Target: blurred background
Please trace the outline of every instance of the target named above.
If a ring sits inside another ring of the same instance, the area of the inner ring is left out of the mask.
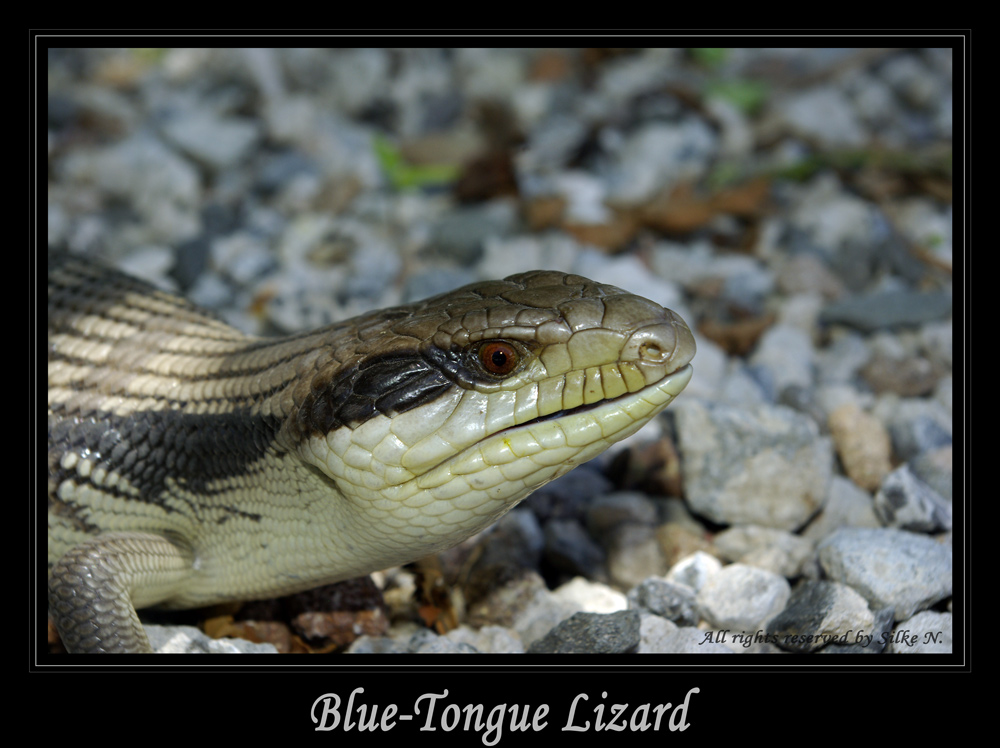
[[[523,651],[539,644],[568,613],[640,612],[641,651],[706,651],[703,631],[770,625],[785,634],[807,625],[802,600],[847,606],[848,628],[887,632],[918,615],[933,616],[920,625],[951,634],[952,246],[952,49],[195,49],[50,49],[47,62],[48,245],[103,259],[209,308],[254,335],[296,331],[436,294],[473,281],[539,268],[573,272],[644,295],[682,314],[699,339],[694,380],[664,418],[602,461],[579,469],[529,499],[494,530],[420,570],[398,570],[359,594],[363,603],[332,602],[355,630],[363,613],[368,635],[321,635],[290,613],[278,648],[472,647],[482,651]],[[810,651],[849,644],[734,646],[721,641],[724,651]],[[875,552],[899,578],[864,578]],[[501,627],[500,645],[474,638],[491,626]],[[918,594],[902,590],[915,577],[925,585]],[[278,615],[258,609],[248,620]]]

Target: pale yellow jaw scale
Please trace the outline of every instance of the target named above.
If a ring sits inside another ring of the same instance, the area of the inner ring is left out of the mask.
[[[461,521],[461,517],[469,512],[486,517],[488,523],[528,492],[560,476],[636,432],[666,407],[687,385],[694,371],[690,365],[651,386],[554,419],[531,422],[505,430],[484,440],[416,479],[417,486],[432,496],[435,501],[423,507],[422,512],[434,515],[444,524]]]
[[[641,428],[663,410],[687,385],[694,369],[689,365],[651,385],[588,407],[506,428],[471,445],[433,468],[415,476],[400,467],[388,472],[396,475],[405,474],[408,478],[392,486],[357,487],[356,501],[366,494],[370,497],[362,511],[379,516],[370,526],[381,527],[398,551],[411,543],[425,545],[433,538],[433,545],[442,548],[488,526],[532,491],[594,457]],[[391,459],[391,449],[377,447],[368,454],[368,470],[358,466],[345,472],[362,480],[373,480],[372,459]],[[373,419],[358,430],[369,435],[388,426],[391,419]],[[390,434],[379,442],[403,445]],[[466,400],[474,403],[478,398],[466,392]],[[334,467],[344,476],[343,463]]]

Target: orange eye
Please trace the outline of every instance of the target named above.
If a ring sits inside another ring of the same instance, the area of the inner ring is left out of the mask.
[[[520,358],[518,350],[512,345],[503,341],[491,341],[482,345],[478,352],[480,364],[487,373],[497,376],[505,376],[511,373],[518,365]]]

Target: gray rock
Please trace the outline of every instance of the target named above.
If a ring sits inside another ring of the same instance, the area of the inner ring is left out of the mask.
[[[706,632],[691,626],[679,627],[671,621],[656,615],[641,614],[640,633],[641,638],[637,654],[733,654],[732,650],[721,643],[706,640]]]
[[[531,645],[528,650],[528,654],[558,654],[581,653],[611,654],[632,652],[638,647],[640,640],[640,614],[636,611],[627,610],[609,614],[585,613],[578,613],[558,625],[542,638]]]
[[[754,524],[790,530],[802,525],[824,504],[832,474],[833,454],[830,439],[819,435],[818,426],[808,417],[782,406],[759,406],[752,411],[730,406],[687,400],[680,401],[674,413],[683,461],[685,494],[692,510],[718,523],[731,524]]]
[[[350,113],[357,113],[363,108],[370,105],[372,90],[384,90],[389,84],[389,75],[391,64],[389,50],[374,48],[358,48],[352,49],[337,50],[335,58],[327,62],[328,68],[325,72],[331,79],[330,93],[336,97],[338,106]]]
[[[711,555],[702,551],[696,552],[680,560],[668,572],[665,578],[669,581],[688,586],[697,592],[703,588],[711,578],[721,571],[722,565],[718,559]]]
[[[620,525],[607,534],[607,565],[609,576],[614,584],[624,589],[632,587],[648,577],[661,575],[667,572],[667,564],[653,526],[627,523]]]
[[[940,447],[940,448],[926,451],[908,463],[916,476],[927,484],[951,504],[953,497],[953,450],[951,446]]]
[[[951,265],[953,261],[952,214],[950,206],[943,206],[937,201],[928,196],[904,199],[891,210],[894,225],[899,230],[901,243],[904,237],[909,241],[904,243],[904,252],[907,245],[918,244],[942,262]],[[919,283],[928,268],[910,252],[911,261],[923,265],[923,272],[911,274],[908,279],[912,283]],[[942,340],[948,344],[948,355],[950,359],[951,333]]]
[[[411,653],[416,652],[422,648],[431,647],[441,638],[437,633],[429,629],[421,628],[411,635],[406,643],[407,651]]]
[[[582,251],[586,251],[570,237],[557,234],[553,234],[541,237],[520,235],[506,238],[492,237],[486,239],[482,258],[477,266],[481,277],[493,279],[505,277],[510,274],[542,268],[546,268],[568,272],[575,272],[575,266]]]
[[[677,498],[666,498],[657,502],[660,515],[661,528],[665,524],[676,524],[696,535],[704,535],[706,530],[703,524],[692,515],[683,499]]]
[[[717,282],[745,272],[749,273],[759,266],[757,261],[749,257],[717,252],[709,240],[702,239],[683,243],[666,240],[658,241],[651,247],[650,264],[654,272],[662,278],[668,278],[684,286],[698,285],[709,280]]]
[[[579,147],[588,134],[582,120],[561,114],[555,114],[544,119],[532,130],[526,146],[518,159],[519,172],[523,170],[533,176],[540,176],[555,169],[562,170],[571,157],[574,150]],[[546,186],[551,187],[548,179],[538,179],[544,182]],[[531,188],[532,195],[542,193]]]
[[[788,295],[806,294],[811,297],[836,298],[844,293],[843,285],[819,254],[812,252],[800,252],[791,256],[781,264],[777,279],[781,291]]]
[[[524,505],[528,507],[543,521],[551,518],[584,520],[586,513],[594,499],[611,491],[613,486],[610,480],[592,463],[586,463],[575,468],[565,475],[542,487],[528,498]]]
[[[72,100],[72,111],[76,117],[97,125],[110,133],[119,134],[130,132],[140,120],[141,116],[131,98],[122,92],[100,85],[81,85],[68,92]]]
[[[934,532],[952,529],[952,504],[915,475],[908,465],[904,464],[888,475],[883,481],[875,497],[874,504],[875,511],[885,526],[918,532]]]
[[[636,130],[622,146],[617,170],[612,181],[612,198],[624,202],[638,202],[653,196],[656,192],[686,179],[695,179],[705,172],[717,140],[712,130],[701,120],[687,118],[679,123],[652,122]]]
[[[494,654],[523,654],[524,646],[516,633],[503,627],[495,626],[485,626],[477,630],[466,625],[462,625],[444,635],[444,638],[457,645],[471,647],[478,652]]]
[[[749,525],[727,529],[714,537],[714,544],[716,548],[725,559],[764,569],[785,577],[794,577],[799,575],[803,565],[813,555],[814,543],[800,536],[772,528]]]
[[[537,568],[545,543],[543,531],[535,515],[527,509],[515,508],[502,517],[495,525],[491,527],[480,545],[481,550],[476,561],[476,567],[503,566],[520,567],[533,569]]]
[[[812,389],[814,374],[814,355],[812,342],[808,334],[801,329],[788,324],[778,324],[768,329],[761,338],[750,360],[751,366],[768,371],[770,381],[774,384],[774,400],[787,388],[793,386]]]
[[[134,211],[142,226],[131,226],[128,240],[131,247],[145,243],[172,243],[192,239],[199,231],[198,205],[203,196],[197,168],[146,131],[139,131],[132,137],[104,148],[79,150],[73,153],[61,164],[62,180],[71,184],[95,184],[107,195],[122,199]]]
[[[871,356],[871,351],[861,334],[847,329],[831,330],[832,343],[821,350],[816,355],[817,378],[822,385],[852,383]]]
[[[854,107],[859,117],[867,126],[877,128],[881,136],[886,127],[891,127],[894,119],[898,114],[898,107],[894,96],[890,88],[879,78],[861,71],[859,71],[850,76],[848,84]]]
[[[806,581],[793,591],[785,609],[771,620],[768,626],[768,633],[775,638],[778,646],[791,651],[810,652],[832,643],[851,644],[873,628],[874,618],[864,598],[848,586],[832,582],[820,581]]]
[[[194,303],[208,309],[222,308],[228,306],[232,301],[234,295],[232,287],[216,274],[206,273],[199,276],[185,296]],[[228,322],[247,332],[256,332],[256,328],[246,329],[233,319],[234,315],[227,315],[223,318]]]
[[[874,410],[874,414],[881,418],[888,428],[896,456],[903,460],[911,460],[926,452],[953,445],[951,416],[939,402],[922,398],[902,398],[886,397],[881,399]]]
[[[948,415],[952,417],[953,411],[953,401],[954,397],[953,388],[953,376],[950,374],[942,377],[935,390],[933,396],[936,402],[940,403]]]
[[[319,176],[318,166],[315,161],[299,150],[285,150],[268,156],[262,160],[261,167],[256,177],[256,187],[266,194],[270,194],[279,192],[294,178],[301,175]]]
[[[543,580],[536,572],[529,571],[490,590],[487,596],[470,606],[468,612],[470,624],[478,627],[492,624],[512,626],[521,614],[532,608],[542,599],[552,597]]]
[[[809,417],[822,429],[827,425],[827,415],[817,398],[817,394],[814,388],[792,385],[783,389],[778,395],[777,404],[786,406]]]
[[[403,303],[410,303],[444,293],[476,281],[476,274],[467,269],[441,268],[412,275],[407,279],[403,292]]]
[[[941,83],[916,54],[904,54],[891,57],[880,69],[880,75],[905,102],[920,109],[929,108],[940,100],[941,92]]]
[[[663,577],[650,577],[631,589],[628,594],[628,603],[630,608],[648,612],[669,620],[679,626],[696,626],[699,620],[695,591],[686,585],[671,582]]]
[[[235,166],[252,151],[261,136],[260,124],[252,120],[231,117],[221,118],[205,111],[193,111],[172,118],[163,125],[163,135],[171,143],[197,161],[210,169],[218,171]]]
[[[514,630],[521,639],[525,648],[529,648],[536,642],[543,638],[558,625],[569,617],[580,612],[579,605],[573,602],[558,599],[550,595],[546,596],[540,596],[533,605],[520,614],[514,622]]]
[[[755,145],[755,136],[753,128],[748,118],[739,107],[720,97],[709,97],[705,102],[706,110],[711,113],[713,120],[720,129],[720,137],[719,150],[721,155],[728,159],[745,159],[749,157]]]
[[[871,495],[844,476],[833,476],[827,501],[822,511],[807,527],[801,535],[806,538],[818,542],[842,527],[863,527],[876,528],[882,526],[875,513]]]
[[[925,536],[897,529],[846,528],[837,531],[818,546],[820,563],[829,578],[851,586],[867,600],[871,608],[894,607],[896,620],[905,620],[915,612],[929,607],[950,596],[952,592],[952,547]]]
[[[758,263],[749,263],[743,272],[733,272],[726,277],[722,291],[722,297],[728,301],[742,308],[753,309],[758,308],[766,298],[773,294],[776,281],[773,272],[768,268],[762,266]]]
[[[405,643],[389,637],[374,637],[367,635],[362,635],[353,641],[344,652],[347,654],[404,654],[409,651]]]
[[[580,575],[592,578],[604,576],[606,553],[593,539],[578,521],[571,519],[550,519],[544,526],[545,545],[543,555],[546,562],[561,573],[572,575]]]
[[[685,51],[678,48],[656,48],[645,50],[637,54],[615,56],[599,73],[595,85],[599,91],[617,105],[622,105],[631,99],[668,83],[671,79],[671,69],[680,63]],[[678,104],[676,114],[683,108]]]
[[[628,609],[628,604],[625,594],[605,584],[590,581],[582,577],[576,577],[561,585],[552,592],[552,596],[555,600],[575,605],[577,612],[609,613]]]
[[[899,623],[893,631],[890,645],[888,651],[894,654],[949,654],[953,652],[953,618],[950,612],[923,611],[903,622]]]
[[[714,401],[727,403],[744,408],[748,408],[758,405],[772,404],[782,395],[794,389],[794,385],[778,395],[772,371],[759,367],[750,367],[740,360],[733,359],[729,364],[717,396],[708,395],[703,391],[699,396]],[[699,365],[703,351],[701,342],[699,342]],[[699,377],[702,370],[699,366]]]
[[[344,291],[346,297],[359,299],[366,305],[376,305],[382,302],[402,266],[402,261],[398,249],[390,244],[381,236],[373,232],[369,234],[359,234],[356,247],[349,260],[349,269],[348,284]]]
[[[519,636],[525,648],[542,637],[561,621],[582,610],[583,606],[579,600],[566,595],[558,596],[548,590],[543,579],[536,572],[528,572],[519,577],[491,590],[484,599],[469,605],[467,616],[468,624],[474,627],[496,625],[511,629]]]
[[[277,654],[277,649],[271,643],[255,643],[247,640],[234,638],[213,639],[194,626],[173,626],[145,625],[146,632],[154,652],[164,654],[239,654],[244,653]]]
[[[723,568],[719,573],[710,578],[698,592],[697,599],[700,611],[713,627],[730,630],[752,632],[762,627],[785,607],[791,593],[790,586],[784,578],[769,572],[741,564],[733,564]]]
[[[825,171],[795,192],[789,217],[788,243],[793,252],[817,253],[832,268],[843,285],[849,289],[858,290],[870,286],[877,268],[886,261],[880,250],[886,237],[884,230],[880,236],[878,213],[872,204],[852,195],[832,173]]]
[[[748,378],[745,365],[741,362],[731,365],[725,352],[711,340],[699,337],[696,331],[698,366],[698,376],[693,378],[684,393],[686,397],[717,401],[726,396],[723,390],[728,386],[730,378],[737,377],[742,380]],[[755,382],[751,384],[741,381],[733,388],[739,391],[754,390],[752,403],[765,399],[762,388]],[[737,405],[743,401],[737,400]]]
[[[904,290],[891,290],[847,297],[827,305],[820,314],[821,321],[827,324],[844,324],[866,332],[916,325],[948,317],[952,311],[952,296],[945,292],[923,292]]]
[[[671,621],[657,615],[648,613],[640,610],[640,643],[637,650],[637,654],[644,654],[655,653],[659,654],[666,653],[671,642],[678,630],[678,626]]]
[[[866,140],[864,130],[856,118],[850,102],[840,90],[832,86],[824,86],[808,90],[789,98],[780,109],[781,113],[788,124],[797,132],[807,137],[817,139],[829,146],[859,146]]]
[[[237,231],[213,240],[210,245],[211,265],[228,278],[241,285],[247,285],[262,277],[275,268],[276,264],[274,256],[263,239],[248,231]]]
[[[418,654],[479,654],[480,652],[473,645],[466,642],[456,641],[444,636],[440,636],[431,640],[425,641],[411,651]]]
[[[612,529],[625,524],[635,524],[650,527],[655,525],[657,518],[656,504],[644,494],[632,491],[618,491],[594,498],[587,508],[587,528],[596,537],[601,537]]]
[[[937,323],[929,323],[923,326],[920,331],[922,347],[934,362],[950,370],[953,365],[953,326],[945,321]]]
[[[515,205],[503,202],[491,202],[483,205],[458,209],[444,216],[432,227],[428,243],[421,252],[424,257],[451,259],[461,266],[471,265],[482,256],[485,239],[489,237],[502,237],[511,233],[516,221]]]
[[[817,653],[823,655],[850,654],[854,655],[861,654],[881,654],[886,648],[894,622],[894,608],[888,607],[873,612],[873,622],[870,628],[859,632],[850,643],[833,643],[821,649]]]
[[[118,265],[123,272],[151,283],[159,288],[171,291],[176,291],[176,286],[169,276],[169,272],[174,263],[173,251],[164,246],[144,246],[138,248]]]

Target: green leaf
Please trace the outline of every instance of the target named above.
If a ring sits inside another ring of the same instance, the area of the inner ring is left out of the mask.
[[[761,108],[766,100],[768,91],[766,86],[763,82],[752,80],[730,79],[710,82],[706,88],[706,94],[728,101],[740,110],[747,114],[753,114]]]
[[[730,51],[728,48],[691,48],[690,53],[694,60],[700,64],[709,67],[716,67],[722,64],[728,56]]]
[[[398,190],[417,189],[445,185],[456,180],[459,174],[459,167],[451,164],[408,164],[398,149],[385,138],[376,134],[373,138],[373,146],[380,165],[393,187]]]

